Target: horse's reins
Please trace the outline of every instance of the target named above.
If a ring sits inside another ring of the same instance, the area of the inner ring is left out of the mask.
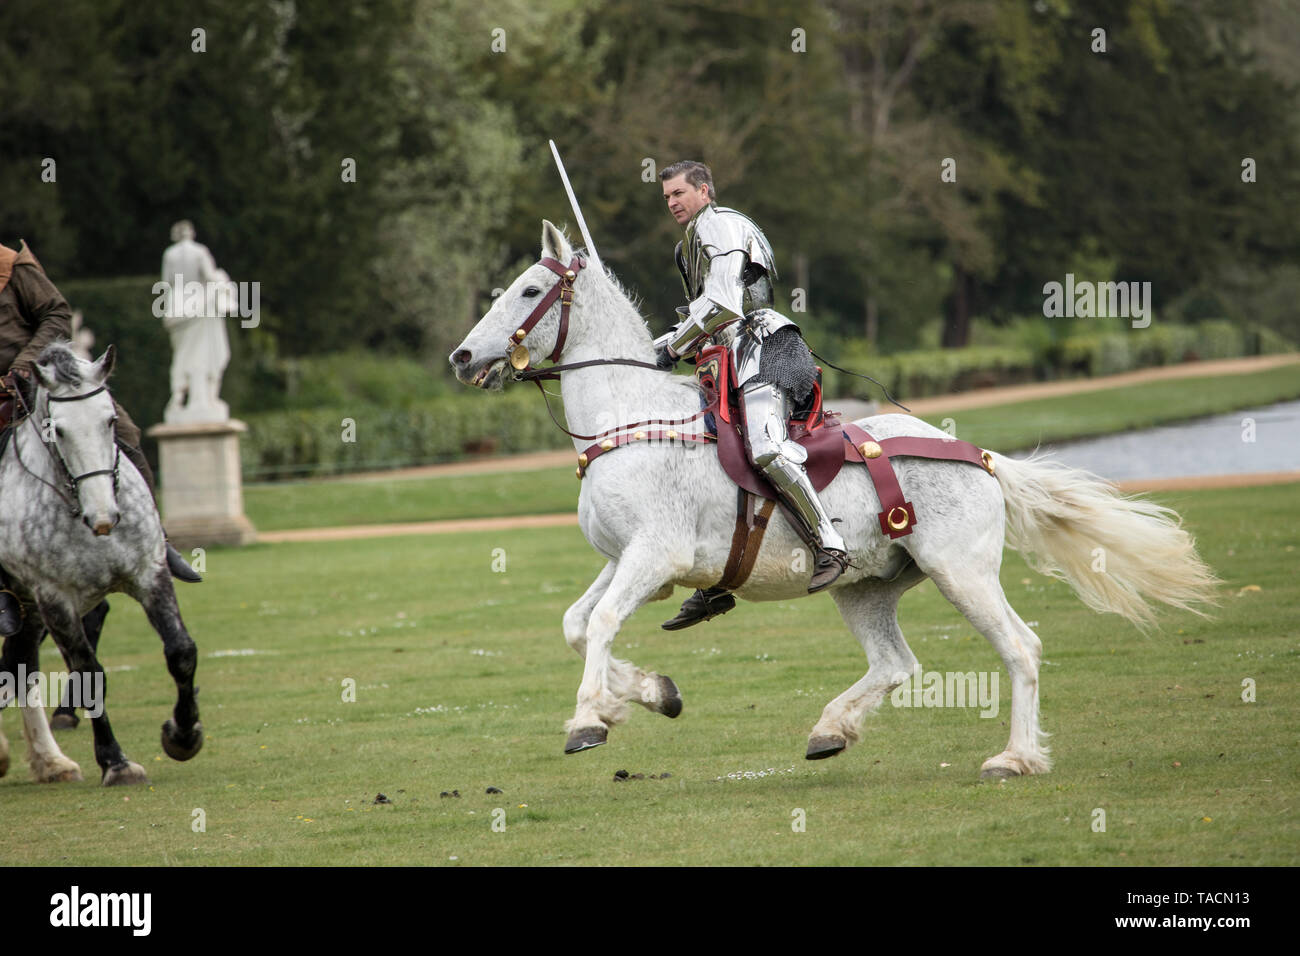
[[[518,381],[533,381],[542,393],[549,415],[558,428],[571,437],[581,440],[599,440],[620,431],[652,424],[673,425],[684,424],[698,419],[707,413],[707,407],[689,417],[676,420],[653,419],[619,426],[593,435],[583,435],[571,432],[555,417],[542,381],[559,380],[561,372],[602,365],[625,365],[663,371],[657,364],[631,359],[597,359],[557,365],[567,338],[570,308],[573,302],[576,275],[586,264],[583,258],[576,255],[568,267],[551,257],[544,257],[539,263],[561,277],[510,339],[509,363],[515,369],[514,379]],[[546,368],[531,368],[531,354],[522,342],[558,299],[561,304],[559,327],[555,345],[547,360],[554,364]]]
[[[98,475],[112,475],[114,495],[119,491],[120,447],[116,440],[116,432],[114,424],[114,463],[112,469],[104,469],[88,472],[78,476],[73,475],[57,446],[57,442],[47,442],[39,431],[34,414],[27,404],[20,387],[15,387],[13,393],[26,418],[31,424],[51,458],[68,475],[68,484],[74,497],[78,494],[79,482]],[[68,507],[74,517],[82,511],[79,504],[67,496],[62,489],[33,472],[22,460],[16,433],[13,438],[15,455],[21,467],[32,477],[51,488]],[[87,399],[107,390],[106,384],[77,396],[58,397],[47,394],[47,402],[69,402]]]

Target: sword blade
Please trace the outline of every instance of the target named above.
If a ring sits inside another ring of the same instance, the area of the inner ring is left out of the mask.
[[[556,164],[584,241],[589,260],[596,269],[601,270],[601,263],[593,241],[575,195],[568,176],[554,140],[548,140]]]

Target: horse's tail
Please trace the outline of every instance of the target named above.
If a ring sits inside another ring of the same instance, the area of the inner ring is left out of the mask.
[[[1204,615],[1194,604],[1216,604],[1214,589],[1220,582],[1197,554],[1191,536],[1181,528],[1181,520],[1173,510],[1147,500],[1123,496],[1112,484],[1092,474],[1054,461],[1034,458],[1015,460],[993,453],[995,475],[1003,490],[1007,520],[1006,540],[1036,571],[1068,582],[1086,605],[1097,611],[1118,613],[1144,629],[1156,620],[1149,599]]]

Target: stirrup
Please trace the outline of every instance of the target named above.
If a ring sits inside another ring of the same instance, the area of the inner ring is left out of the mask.
[[[678,615],[660,626],[666,630],[675,630],[682,629],[723,614],[734,608],[736,604],[734,596],[726,589],[718,588],[711,588],[706,591],[698,590],[684,602]]]
[[[824,589],[834,583],[846,569],[849,563],[849,558],[848,554],[837,549],[827,549],[819,548],[816,555],[814,573],[808,589],[808,593],[814,593]]]
[[[191,583],[201,582],[202,578],[188,563],[184,558],[170,542],[166,540],[166,558],[168,569],[172,576],[180,580]]]

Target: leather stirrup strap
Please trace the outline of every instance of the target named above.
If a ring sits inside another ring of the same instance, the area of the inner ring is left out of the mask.
[[[738,489],[737,520],[733,535],[729,556],[722,577],[715,587],[733,590],[743,585],[752,572],[775,505],[771,499],[763,499],[763,503],[755,513],[754,504],[756,497],[742,489]]]

